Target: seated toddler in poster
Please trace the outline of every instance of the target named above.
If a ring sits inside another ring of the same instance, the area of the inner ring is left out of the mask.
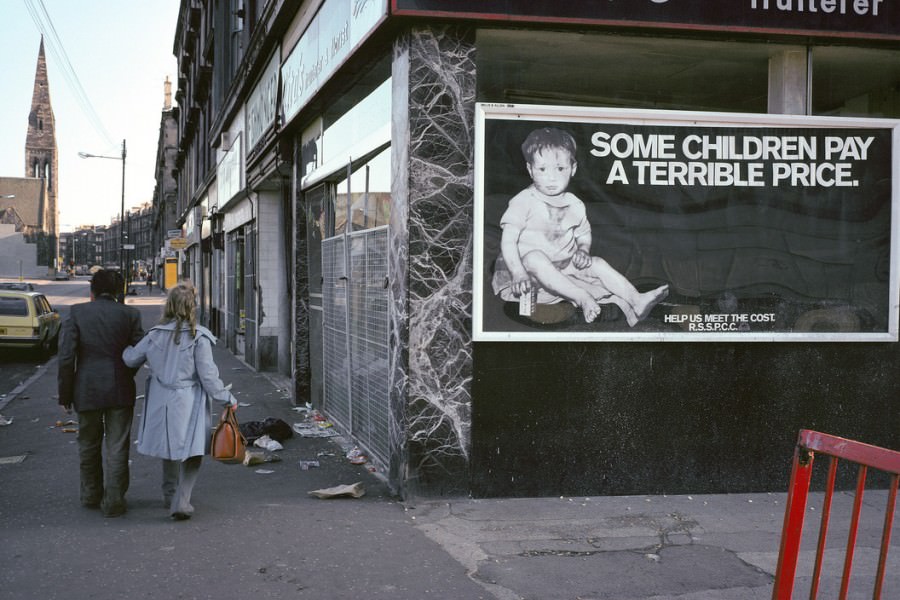
[[[586,322],[593,322],[601,312],[600,303],[613,303],[621,308],[629,325],[633,326],[647,316],[656,304],[668,295],[668,284],[642,293],[604,259],[590,254],[592,235],[584,203],[567,189],[577,169],[575,140],[569,133],[556,128],[544,127],[531,132],[521,146],[527,169],[533,183],[512,198],[501,219],[501,257],[496,262],[492,285],[495,294],[507,301],[516,301],[526,295],[532,295],[536,304],[550,304],[567,301],[580,308]]]

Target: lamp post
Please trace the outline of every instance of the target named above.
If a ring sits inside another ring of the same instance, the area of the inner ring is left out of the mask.
[[[126,154],[126,139],[122,140],[121,156],[97,155],[79,151],[78,155],[82,158],[101,158],[117,160],[121,160],[122,164],[122,182],[121,195],[120,218],[120,250],[119,254],[120,262],[120,272],[124,280],[126,279],[125,275],[125,251],[126,237],[124,221],[125,193],[125,176]],[[124,301],[124,294],[127,289],[127,280],[126,280],[122,298]]]

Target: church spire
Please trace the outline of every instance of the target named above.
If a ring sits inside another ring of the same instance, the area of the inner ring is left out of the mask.
[[[26,142],[26,151],[31,147],[56,152],[55,127],[55,122],[51,103],[43,36],[42,35],[40,43],[35,75],[31,110],[29,117],[28,131]],[[26,176],[35,177],[31,164],[26,164]]]
[[[58,235],[57,178],[58,171],[57,158],[58,153],[55,135],[55,121],[51,103],[43,36],[41,36],[36,68],[31,109],[28,118],[28,125],[25,146],[25,177],[44,179],[45,192],[46,196],[39,212],[39,226],[46,235],[49,242],[45,257],[49,261],[55,260],[55,252],[52,248]]]

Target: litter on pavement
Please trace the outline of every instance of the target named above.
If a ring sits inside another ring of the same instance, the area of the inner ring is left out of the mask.
[[[355,447],[346,453],[346,458],[350,460],[350,464],[359,465],[365,464],[368,460],[367,456],[357,447]]]
[[[242,463],[246,466],[253,466],[259,464],[275,462],[280,462],[282,459],[276,455],[265,451],[255,451],[249,450],[245,452],[245,456]]]
[[[13,417],[6,417],[1,414],[0,415],[0,426],[6,426],[11,425],[13,421]]]
[[[268,435],[264,435],[264,436],[257,438],[253,443],[254,446],[270,451],[278,451],[283,449],[283,445],[277,441],[272,439]]]
[[[320,427],[317,423],[299,422],[293,424],[293,431],[302,437],[312,438],[317,437],[325,438],[328,437],[335,437],[339,435],[333,428]]]
[[[16,456],[0,457],[0,465],[7,464],[18,464],[24,461],[27,455],[18,455]]]
[[[365,493],[365,489],[361,481],[353,484],[345,484],[332,487],[315,490],[308,492],[309,495],[322,499],[328,499],[344,497],[361,498]]]

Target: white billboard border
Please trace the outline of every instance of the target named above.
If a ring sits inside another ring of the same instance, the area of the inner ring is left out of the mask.
[[[900,307],[900,283],[898,279],[898,259],[900,220],[900,119],[834,117],[747,113],[703,112],[491,103],[475,103],[473,294],[473,342],[515,341],[526,342],[892,342],[898,341],[898,311]],[[723,126],[798,127],[839,129],[846,128],[882,128],[892,130],[890,266],[888,327],[886,332],[817,333],[813,332],[721,332],[557,332],[544,330],[531,332],[505,332],[483,331],[484,271],[484,128],[487,119],[612,123],[655,126]]]

